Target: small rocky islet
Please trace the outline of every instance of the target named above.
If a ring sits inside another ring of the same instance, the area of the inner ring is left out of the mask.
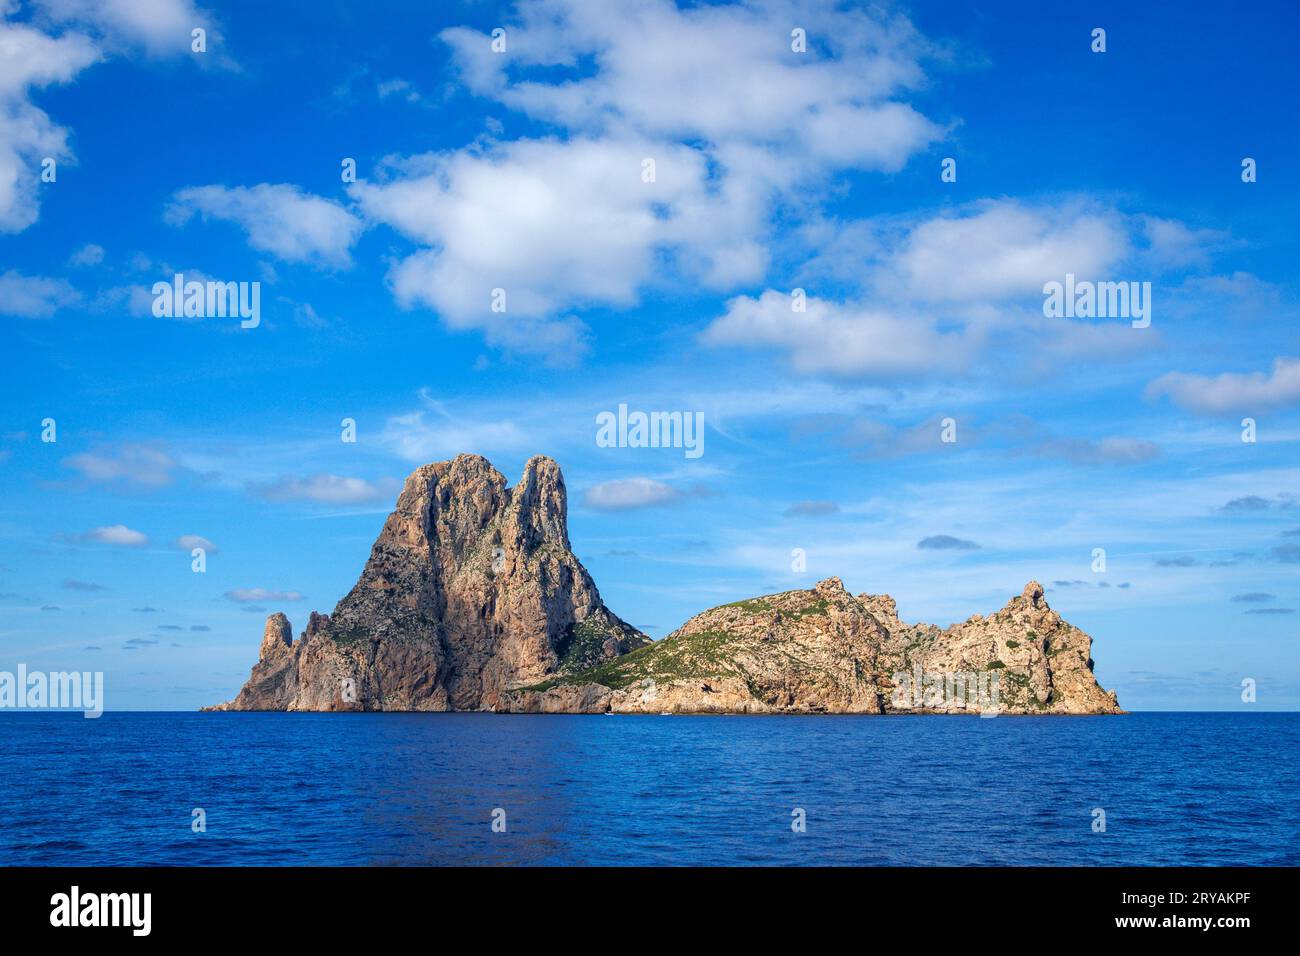
[[[567,496],[560,468],[550,457],[532,457],[514,487],[482,456],[465,455],[420,467],[409,476],[356,584],[328,616],[313,612],[299,640],[282,612],[268,618],[257,663],[236,698],[208,710],[265,711],[482,711],[532,713],[817,714],[959,713],[1008,714],[1122,714],[1114,692],[1101,689],[1094,676],[1090,637],[1049,608],[1041,585],[1032,581],[999,611],[946,627],[903,623],[889,595],[851,594],[835,576],[810,587],[744,600],[703,611],[662,640],[653,641],[606,608],[591,577],[571,550],[567,532]]]

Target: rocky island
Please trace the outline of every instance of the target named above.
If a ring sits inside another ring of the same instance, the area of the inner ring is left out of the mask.
[[[312,612],[304,632],[296,642],[285,614],[269,617],[252,675],[234,699],[211,710],[395,711],[480,711],[546,713],[853,713],[1121,714],[1115,694],[1101,689],[1093,673],[1090,638],[1047,606],[1042,586],[1032,581],[998,612],[947,627],[902,622],[888,595],[851,594],[837,577],[812,587],[743,600],[701,612],[661,641],[652,641],[606,608],[589,574],[572,552],[567,533],[567,495],[559,466],[548,457],[532,457],[514,487],[481,456],[465,455],[421,467],[409,476],[357,583],[328,616]]]

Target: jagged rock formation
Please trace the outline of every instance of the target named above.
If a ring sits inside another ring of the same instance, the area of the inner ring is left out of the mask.
[[[214,710],[492,710],[499,705],[504,691],[554,675],[578,671],[650,643],[647,637],[606,609],[589,574],[571,551],[567,531],[567,497],[560,469],[553,460],[539,456],[528,461],[521,481],[513,487],[481,456],[462,455],[451,461],[422,466],[410,475],[356,585],[329,616],[312,613],[302,639],[292,642],[289,622],[282,613],[268,619],[258,662],[239,696]]]
[[[257,703],[264,701],[289,700],[296,685],[297,675],[291,623],[285,615],[278,612],[267,618],[258,659],[248,681],[234,700],[215,709],[249,710],[262,709]]]
[[[279,612],[268,619],[258,661],[238,697],[215,710],[496,710],[522,712],[769,713],[1120,713],[1115,694],[1099,688],[1092,671],[1091,638],[1050,610],[1036,581],[993,616],[972,618],[948,628],[903,623],[888,595],[850,594],[836,577],[802,589],[746,600],[705,611],[656,644],[609,611],[568,543],[565,483],[554,460],[534,456],[514,488],[482,457],[464,455],[417,469],[408,479],[357,583],[328,616],[312,612],[303,636],[295,643],[288,619]]]
[[[898,618],[894,601],[886,595],[850,595],[838,578],[829,578],[810,590],[797,590],[724,605],[699,614],[663,640],[577,674],[558,675],[508,695],[501,708],[524,712],[725,713],[912,713],[1093,714],[1121,712],[1113,692],[1102,691],[1092,674],[1091,637],[1062,620],[1045,602],[1041,585],[1032,581],[998,613],[941,629],[933,625],[906,625]]]

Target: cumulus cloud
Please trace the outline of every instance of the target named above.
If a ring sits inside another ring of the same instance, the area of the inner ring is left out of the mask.
[[[1146,393],[1149,398],[1167,396],[1180,407],[1203,414],[1248,414],[1300,404],[1300,358],[1280,357],[1275,359],[1270,372],[1224,373],[1214,376],[1177,372],[1166,373],[1147,385]]]
[[[1081,279],[1104,277],[1131,249],[1126,224],[1117,212],[1074,201],[1054,206],[1029,206],[1013,200],[988,200],[914,224],[883,258],[875,281],[879,288],[914,301],[957,302],[998,300],[1015,295],[1040,295],[1047,281],[1063,281],[1068,272]]]
[[[924,538],[917,543],[917,548],[927,550],[977,550],[981,546],[974,542],[948,535],[937,535]]]
[[[1041,310],[1044,284],[1073,273],[1078,279],[1113,276],[1123,262],[1131,261],[1142,220],[1093,203],[1073,199],[1032,205],[1012,200],[986,200],[940,214],[836,224],[816,221],[795,232],[799,241],[821,249],[805,267],[808,277],[827,276],[857,289],[838,300],[807,297],[805,312],[795,312],[791,293],[769,289],[758,298],[743,295],[728,301],[725,312],[704,331],[703,342],[716,346],[771,349],[786,354],[797,371],[850,377],[953,373],[968,370],[1004,343],[1010,346],[1032,335],[1040,362],[1056,368],[1061,357],[1113,356],[1138,349],[1146,340],[1133,336],[1127,324],[1044,317]]]
[[[965,332],[942,332],[924,317],[905,316],[877,307],[807,298],[805,312],[794,312],[790,295],[769,289],[756,299],[746,295],[733,298],[727,304],[725,313],[706,328],[701,340],[714,347],[769,348],[787,353],[796,371],[847,376],[872,375],[900,375],[919,370],[938,371],[962,368],[978,347],[976,337]]]
[[[729,4],[682,9],[668,0],[613,5],[591,0],[536,0],[519,4],[517,22],[506,25],[511,56],[493,55],[488,36],[460,26],[442,31],[441,38],[451,46],[462,76],[473,91],[542,120],[590,133],[629,128],[647,135],[720,144],[760,145],[792,153],[810,164],[894,170],[941,133],[940,127],[897,98],[922,85],[928,46],[907,20],[864,9],[844,11],[831,5]],[[811,38],[807,54],[791,51],[791,26],[798,22]]]
[[[186,188],[177,192],[165,212],[165,220],[173,225],[183,225],[197,214],[203,218],[232,221],[247,233],[249,246],[288,262],[309,263],[336,268],[348,268],[351,264],[350,250],[363,229],[363,222],[339,203],[306,193],[294,186],[283,184],[261,184],[251,187],[232,187],[213,185]]]
[[[583,493],[583,505],[598,510],[627,510],[666,504],[679,498],[682,492],[663,482],[643,477],[607,481],[590,487]]]
[[[368,218],[388,224],[423,248],[396,263],[388,279],[401,306],[431,308],[453,329],[481,329],[492,343],[518,351],[549,354],[581,352],[585,327],[566,310],[597,305],[624,307],[636,304],[641,288],[663,278],[666,261],[704,283],[720,287],[758,278],[767,264],[766,253],[752,238],[765,230],[765,211],[757,199],[711,188],[707,156],[690,147],[639,141],[577,138],[568,140],[521,140],[480,151],[443,154],[403,165],[403,175],[385,183],[356,183],[350,191]],[[656,161],[656,182],[647,185],[640,177],[645,156]],[[503,311],[493,311],[494,289],[505,292]]]
[[[433,309],[452,329],[475,329],[500,347],[569,360],[583,350],[587,329],[572,313],[583,308],[634,305],[647,287],[684,280],[723,292],[761,279],[768,267],[774,213],[806,206],[825,190],[827,172],[852,168],[893,171],[943,133],[940,127],[903,100],[926,81],[921,64],[932,52],[906,19],[824,5],[809,9],[731,4],[684,10],[665,0],[630,5],[546,0],[522,3],[507,28],[510,56],[494,55],[487,36],[461,26],[441,32],[469,90],[562,130],[564,135],[504,142],[488,138],[464,150],[389,161],[376,182],[356,182],[349,191],[371,222],[388,224],[420,247],[393,266],[389,281],[400,305]],[[790,30],[796,18],[813,39],[806,55],[790,51]],[[491,310],[493,289],[507,293],[506,311]]]
[[[237,588],[225,593],[225,598],[238,603],[247,603],[265,601],[300,601],[305,596],[295,591],[271,590],[260,588]]]
[[[273,483],[259,487],[255,490],[265,499],[277,501],[287,501],[298,500],[329,504],[357,504],[392,500],[401,489],[401,482],[394,479],[383,479],[373,482],[364,479],[327,474],[317,474],[303,478],[283,477]]]
[[[81,299],[79,294],[66,280],[24,275],[12,270],[0,274],[0,314],[29,318],[42,318],[50,316],[61,309],[76,305]],[[0,216],[3,216],[3,196],[0,195]],[[3,193],[3,182],[0,181],[0,193]],[[5,172],[0,168],[1,181]],[[0,164],[4,158],[0,156]]]

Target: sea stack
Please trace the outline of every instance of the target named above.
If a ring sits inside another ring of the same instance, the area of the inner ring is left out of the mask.
[[[429,711],[497,709],[506,690],[557,674],[581,670],[650,643],[648,638],[606,608],[588,572],[571,550],[567,532],[567,497],[561,470],[551,458],[531,458],[514,487],[483,457],[463,454],[453,460],[425,465],[410,474],[356,584],[328,616],[313,613],[304,634],[294,643],[284,614],[271,615],[250,679],[235,699],[213,710],[374,710]]]

